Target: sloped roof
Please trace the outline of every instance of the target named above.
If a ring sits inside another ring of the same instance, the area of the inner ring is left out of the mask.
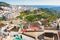
[[[0,10],[3,10],[1,7]]]

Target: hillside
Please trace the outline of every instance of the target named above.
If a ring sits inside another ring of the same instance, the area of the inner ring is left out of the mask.
[[[37,20],[45,19],[50,20],[48,21],[55,20],[57,17],[58,19],[58,12],[56,10],[45,8],[39,8],[37,9],[32,11],[28,10],[20,12],[20,15],[16,17],[21,19],[24,20],[25,20],[29,22],[29,21],[32,22],[36,21]],[[60,16],[59,15],[59,17],[60,17]]]
[[[0,6],[5,6],[10,7],[10,4],[4,2],[0,2]]]
[[[59,12],[56,8],[56,10],[52,8],[40,8],[41,10],[42,11],[50,15],[56,15],[59,19],[60,17],[60,10]]]
[[[50,9],[56,10],[56,13],[60,19],[60,6],[58,7],[54,7]]]
[[[60,6],[58,7],[54,7],[50,8],[53,9],[57,11],[60,11]]]

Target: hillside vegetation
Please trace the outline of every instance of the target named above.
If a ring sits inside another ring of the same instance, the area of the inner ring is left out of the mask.
[[[0,2],[0,6],[10,7],[10,4],[4,2]]]
[[[16,17],[19,18],[20,18],[27,21],[31,21],[32,22],[37,20],[41,20],[42,18],[45,19],[50,20],[48,21],[54,20],[59,17],[58,14],[59,14],[56,10],[45,8],[39,8],[39,9],[31,11],[27,10],[22,12],[21,11],[19,16]]]

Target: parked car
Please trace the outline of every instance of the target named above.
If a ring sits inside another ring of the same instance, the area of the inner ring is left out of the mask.
[[[57,33],[53,33],[45,32],[44,35],[44,40],[58,40],[58,34]]]

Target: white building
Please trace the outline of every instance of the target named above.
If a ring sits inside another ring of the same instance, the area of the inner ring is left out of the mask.
[[[19,6],[20,12],[23,11],[29,10],[32,11],[38,9],[36,8],[25,6]]]
[[[10,7],[2,7],[4,6],[0,7],[4,10],[0,10],[0,17],[3,17],[4,16],[8,18],[12,18],[11,9]]]
[[[12,8],[11,12],[14,18],[15,17],[19,15],[19,6],[17,5],[12,5],[12,6],[11,10]]]

